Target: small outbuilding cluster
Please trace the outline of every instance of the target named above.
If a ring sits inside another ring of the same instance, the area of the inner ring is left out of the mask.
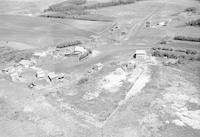
[[[56,74],[55,72],[50,72],[46,70],[44,70],[35,66],[35,62],[34,61],[26,60],[22,60],[18,63],[14,64],[14,65],[1,70],[1,72],[9,76],[12,82],[15,82],[30,83],[28,86],[28,87],[33,88],[33,87],[37,87],[41,88],[51,84],[51,82],[57,83],[55,82],[61,82],[64,80],[65,76],[65,74],[64,73],[60,73]]]

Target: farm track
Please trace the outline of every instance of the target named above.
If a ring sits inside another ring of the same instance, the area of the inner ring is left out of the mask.
[[[143,70],[139,76],[136,80],[131,88],[128,93],[130,94],[130,95],[126,97],[126,99],[122,101],[119,105],[104,122],[103,126],[102,127],[102,131],[103,129],[103,128],[109,120],[111,120],[114,115],[119,111],[122,106],[126,105],[127,101],[129,101],[129,99],[135,95],[140,92],[143,87],[148,80],[146,82],[144,81],[139,83],[136,81],[141,81],[141,76],[142,78],[146,77],[146,78],[148,77],[143,75],[146,75],[147,71],[148,70],[143,69]],[[166,4],[166,0],[165,0],[161,6],[157,9],[152,12],[140,21],[132,26],[129,32],[127,37],[125,37],[124,42],[123,40],[122,44],[125,44],[126,41],[130,39],[130,37],[136,37],[137,35],[145,24],[145,22],[151,18],[152,17],[156,15]],[[134,92],[135,88],[139,89],[141,89],[136,92]],[[141,85],[144,84],[143,86]]]
[[[161,6],[159,8],[152,12],[140,21],[141,22],[136,23],[136,26],[134,23],[130,30],[126,39],[128,40],[131,38],[129,37],[133,37],[137,36],[137,35],[142,28],[145,24],[145,22],[151,18],[152,17],[156,15],[166,4],[166,0],[165,0]]]

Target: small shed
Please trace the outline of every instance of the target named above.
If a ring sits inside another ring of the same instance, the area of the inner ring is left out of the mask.
[[[164,21],[157,24],[160,26],[167,26],[168,22],[167,21]]]
[[[145,50],[136,50],[133,56],[134,58],[139,59],[144,59],[148,56],[147,55]]]
[[[63,81],[65,77],[65,74],[63,73],[61,73],[57,75],[58,80]]]
[[[102,70],[104,66],[102,63],[98,63],[94,65],[96,66],[98,71]]]
[[[99,62],[100,63],[95,64],[91,67],[92,68],[88,70],[88,73],[94,73],[102,70],[104,66],[103,64]]]

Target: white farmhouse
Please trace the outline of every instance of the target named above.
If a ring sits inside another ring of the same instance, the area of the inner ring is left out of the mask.
[[[48,77],[50,81],[52,81],[57,78],[57,74],[56,76],[55,72],[50,72],[49,74],[48,72]]]

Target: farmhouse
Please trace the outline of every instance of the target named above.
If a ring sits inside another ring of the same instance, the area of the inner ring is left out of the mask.
[[[48,77],[50,81],[52,81],[56,79],[57,78],[57,74],[56,76],[55,72],[50,72],[49,74],[48,72]]]
[[[134,58],[139,59],[145,59],[147,55],[146,56],[146,51],[144,50],[136,50],[136,51],[133,56]]]

